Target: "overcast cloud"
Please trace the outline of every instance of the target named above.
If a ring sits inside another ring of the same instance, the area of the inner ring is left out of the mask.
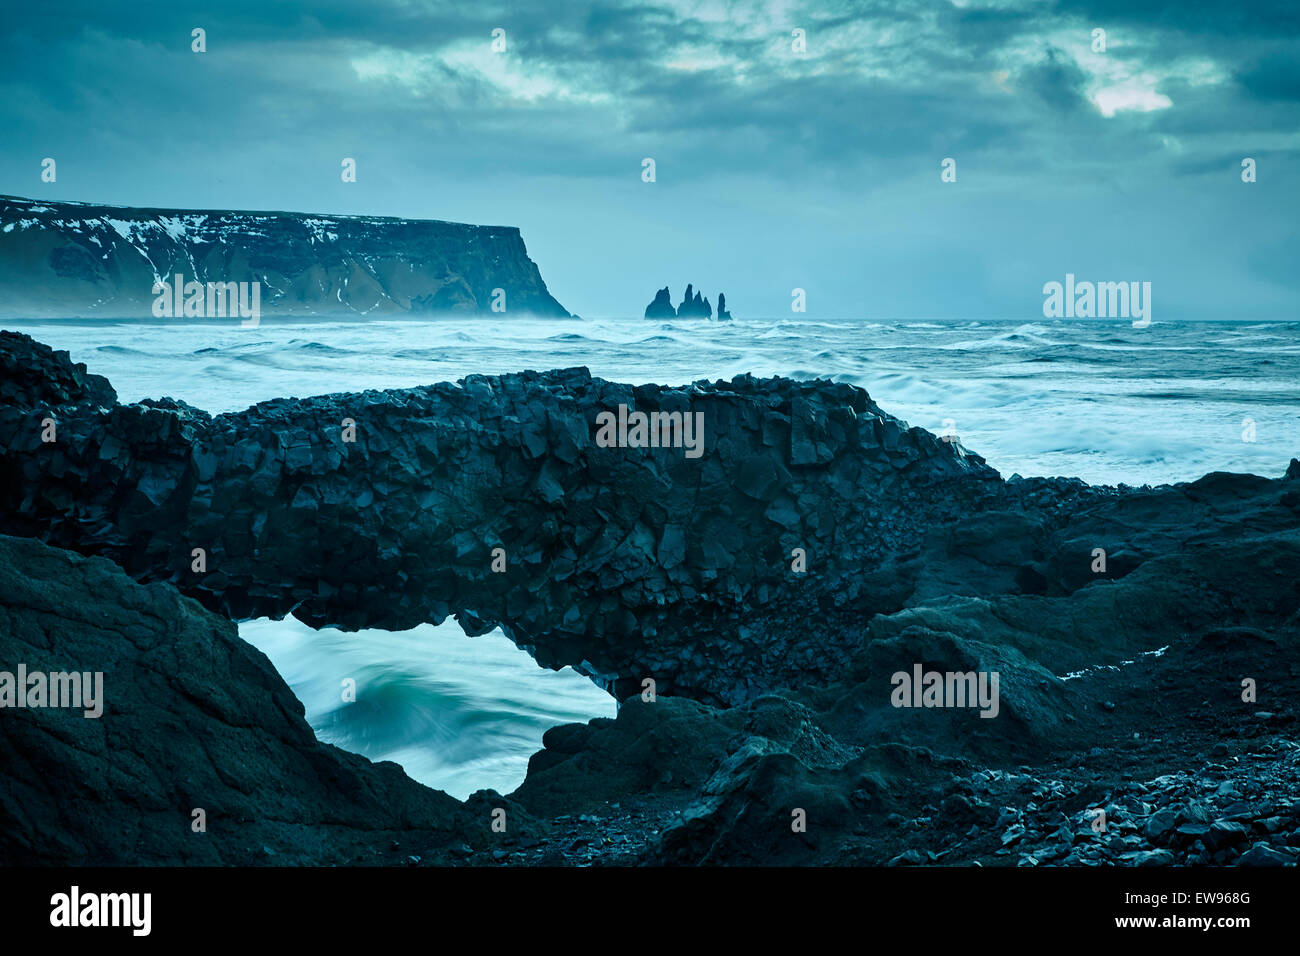
[[[693,282],[713,298],[721,287],[736,315],[788,315],[792,287],[806,288],[809,316],[925,319],[1041,316],[1042,284],[1064,278],[1152,281],[1154,317],[1299,318],[1300,8],[1291,0],[1220,4],[1099,0],[1091,2],[846,2],[448,3],[384,0],[361,3],[101,3],[11,5],[0,28],[0,192],[45,198],[162,206],[272,209],[391,215],[517,225],[556,298],[581,315],[639,314],[658,286]],[[39,181],[45,156],[58,160],[58,183]],[[358,182],[340,182],[342,158],[357,159]],[[206,29],[208,53],[191,53],[192,28]],[[957,160],[957,183],[939,181],[944,157]],[[1245,156],[1257,161],[1258,183],[1240,181]],[[657,183],[640,179],[644,157],[657,161]],[[494,28],[506,30],[506,53],[490,49]],[[806,33],[806,54],[791,51],[795,28]],[[1096,28],[1106,30],[1106,52],[1092,50]]]

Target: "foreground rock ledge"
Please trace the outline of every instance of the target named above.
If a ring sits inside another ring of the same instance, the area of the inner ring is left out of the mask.
[[[112,557],[141,579],[166,578],[224,613],[218,617],[177,596],[173,583],[135,584],[111,565],[24,541],[0,540],[6,660],[118,671],[126,691],[101,722],[41,711],[4,712],[3,855],[16,862],[138,862],[194,860],[187,805],[217,804],[225,837],[207,851],[223,862],[578,863],[1118,865],[1293,865],[1300,855],[1296,700],[1300,700],[1300,461],[1280,479],[1221,474],[1165,488],[1092,488],[1072,480],[1002,481],[978,459],[878,413],[860,390],[820,383],[739,381],[684,390],[629,389],[572,372],[467,379],[462,385],[268,404],[216,420],[172,401],[119,406],[107,382],[23,337],[3,336],[0,352],[0,487],[5,529]],[[288,689],[224,618],[295,607],[307,621],[395,626],[433,606],[480,628],[495,618],[552,665],[582,659],[625,699],[617,719],[552,728],[514,795],[478,794],[464,805],[313,740]],[[700,401],[720,428],[705,477],[668,455],[583,446],[588,414],[627,395],[641,407]],[[985,720],[974,709],[891,707],[891,673],[923,668],[1001,674],[999,717]],[[814,541],[807,575],[772,574],[763,546],[782,518]],[[176,536],[204,527],[221,564],[195,579]],[[346,408],[368,436],[364,453],[316,440]],[[471,518],[497,530],[513,571],[492,576],[488,546],[466,535]],[[660,548],[670,526],[692,515],[710,535],[684,527],[685,555]],[[152,741],[207,738],[218,745],[178,755]],[[628,696],[643,672],[661,681],[655,703]],[[494,807],[509,811],[510,834],[485,834]],[[57,420],[59,441],[40,446],[41,418]],[[715,541],[735,515],[725,556]],[[1093,571],[1097,547],[1108,552],[1105,571]],[[323,794],[310,775],[341,781]],[[521,562],[507,535],[529,542]],[[443,547],[406,555],[396,545]],[[385,577],[363,561],[402,571]],[[66,815],[68,793],[84,814]],[[572,606],[591,617],[565,622]]]
[[[975,508],[1002,483],[982,459],[888,415],[852,386],[749,378],[682,388],[634,387],[593,379],[584,369],[496,376],[396,391],[278,400],[215,418],[175,400],[119,405],[108,382],[25,336],[0,333],[0,530],[111,558],[140,580],[165,580],[234,619],[292,614],[312,626],[407,628],[455,614],[472,634],[497,625],[547,667],[575,666],[625,695],[651,676],[662,691],[728,704],[840,669],[861,639],[860,629],[827,631],[810,643],[807,628],[830,609],[851,604],[861,615],[902,608],[912,575],[881,567],[918,552],[931,532]],[[622,404],[636,409],[702,412],[706,451],[692,460],[680,449],[599,448],[593,441],[595,416]],[[506,572],[491,570],[496,548],[505,550]],[[46,419],[56,422],[57,441],[42,441]],[[193,571],[195,548],[205,551],[205,571]],[[798,553],[806,554],[807,572],[792,570]]]
[[[164,584],[138,585],[110,562],[0,535],[0,669],[11,671],[22,662],[30,672],[101,671],[104,675],[104,712],[89,719],[78,709],[34,708],[0,710],[0,861],[7,865],[42,863],[97,865],[180,863],[250,865],[390,862],[385,850],[395,840],[432,859],[473,832],[467,807],[450,797],[414,783],[394,763],[376,763],[317,741],[298,701],[262,653],[239,639],[235,626]],[[193,831],[194,809],[203,809],[207,832]]]

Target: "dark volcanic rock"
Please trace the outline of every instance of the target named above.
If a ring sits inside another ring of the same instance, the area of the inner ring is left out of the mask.
[[[90,316],[131,317],[152,315],[156,279],[171,283],[179,272],[187,282],[259,282],[263,315],[384,314],[415,312],[493,314],[494,290],[503,290],[506,313],[566,317],[568,313],[549,293],[516,228],[382,217],[333,216],[301,213],[158,209],[37,201],[0,195],[0,299],[4,314],[15,316]]]
[[[645,310],[645,318],[651,319],[674,318],[712,318],[713,310],[708,299],[694,289],[692,284],[688,283],[680,306],[673,310],[669,288],[665,287],[657,292],[655,298]],[[725,295],[719,294],[718,319],[731,319],[731,314],[725,311]]]
[[[683,299],[678,308],[678,315],[684,317],[691,315],[693,310],[694,302],[692,293],[694,284],[688,283],[685,289]]]
[[[670,289],[666,286],[657,292],[654,299],[645,309],[644,317],[648,319],[657,319],[674,318],[677,314],[671,303]]]
[[[139,579],[167,581],[235,619],[292,614],[314,626],[406,628],[455,614],[476,633],[498,623],[545,666],[574,665],[631,693],[651,676],[661,692],[732,703],[842,668],[861,638],[860,627],[837,629],[809,643],[806,622],[850,601],[856,612],[898,610],[907,594],[896,575],[870,572],[953,521],[1001,482],[982,459],[883,413],[860,388],[829,383],[743,378],[682,388],[632,387],[592,379],[585,369],[488,377],[410,390],[267,402],[241,413],[214,417],[172,400],[103,408],[101,391],[51,392],[40,381],[75,381],[66,359],[20,335],[0,334],[0,368],[27,368],[0,414],[0,529],[111,557]],[[678,449],[600,448],[593,441],[596,413],[622,404],[644,411],[687,411],[704,416],[704,453],[696,460]],[[42,442],[45,419],[57,421],[57,441]],[[496,548],[504,549],[506,571],[492,571]]]
[[[677,311],[677,318],[712,318],[712,308],[707,299],[702,297],[701,293],[696,290],[692,296],[693,286],[688,283],[685,291],[683,300]]]
[[[1095,488],[1073,479],[1001,479],[976,455],[891,417],[852,386],[746,377],[673,389],[600,382],[582,369],[467,378],[455,385],[272,402],[217,418],[172,399],[117,405],[107,383],[23,335],[0,334],[0,529],[116,560],[166,607],[138,610],[149,628],[199,610],[173,594],[171,585],[234,618],[293,613],[311,624],[400,628],[455,613],[475,633],[497,623],[545,665],[573,664],[605,681],[623,702],[617,719],[552,728],[514,795],[479,794],[464,806],[472,831],[494,806],[508,805],[533,842],[451,845],[457,859],[491,863],[962,864],[1025,866],[1292,865],[1300,855],[1299,748],[1294,741],[1300,695],[1300,466],[1279,480],[1225,473],[1160,488]],[[705,454],[687,459],[681,448],[602,448],[593,441],[595,415],[622,405],[644,411],[702,411]],[[999,676],[996,713],[973,706],[899,706],[895,680],[914,671]],[[11,840],[34,825],[27,808],[54,806],[50,791],[2,803]],[[49,608],[108,605],[93,580],[74,577]],[[10,619],[28,628],[36,602],[11,575]],[[251,728],[272,716],[206,702],[221,722]],[[42,767],[30,756],[7,786],[30,794]],[[126,753],[143,752],[152,722],[127,725]],[[98,819],[136,833],[135,809],[121,806]],[[63,858],[55,835],[12,854]],[[366,803],[364,826],[387,830],[392,817]],[[185,675],[186,660],[160,657],[163,672]],[[189,712],[159,689],[165,714]],[[441,835],[415,854],[439,860]],[[70,567],[109,568],[60,554]],[[120,636],[138,611],[127,601]],[[639,698],[648,677],[658,696]],[[159,846],[160,859],[188,844]]]
[[[0,536],[0,668],[12,673],[21,662],[29,672],[103,672],[103,714],[87,719],[83,709],[29,708],[0,710],[0,864],[121,865],[164,863],[222,864],[391,863],[387,849],[395,839],[428,862],[446,861],[449,842],[489,843],[488,815],[476,815],[456,800],[411,781],[395,763],[375,763],[317,741],[299,703],[263,654],[239,639],[235,626],[163,584],[138,585],[108,560],[83,557],[30,540]],[[193,831],[196,808],[205,813],[206,832]]]
[[[512,796],[533,813],[549,815],[590,810],[606,802],[667,792],[695,796],[711,775],[716,764],[728,754],[727,740],[742,728],[745,719],[739,710],[720,710],[683,698],[662,697],[650,704],[634,696],[621,706],[616,719],[598,718],[586,724],[570,724],[552,728],[543,737],[543,749],[531,757],[526,781]]]

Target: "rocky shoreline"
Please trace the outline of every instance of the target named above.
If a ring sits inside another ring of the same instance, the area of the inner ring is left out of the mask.
[[[1300,461],[1278,479],[1216,473],[1185,485],[1095,488],[1073,479],[1003,479],[976,454],[896,419],[851,385],[744,377],[674,389],[603,382],[582,369],[471,378],[417,389],[278,400],[219,417],[170,399],[121,405],[108,382],[26,336],[0,332],[0,661],[104,671],[109,705],[99,722],[55,709],[1,712],[0,860],[6,863],[441,864],[1294,865],[1300,856],[1295,703],[1300,689]],[[233,620],[291,613],[314,626],[402,628],[455,615],[472,634],[498,626],[546,667],[578,666],[623,701],[617,718],[552,728],[519,790],[458,801],[408,780],[394,764],[377,764],[316,742],[298,701],[261,654],[239,640]],[[699,462],[671,449],[596,448],[590,422],[621,403],[646,411],[703,411],[708,442]],[[891,705],[891,676],[914,668],[1000,674],[1000,710],[993,720],[970,708],[902,708]],[[190,828],[194,808],[206,809],[207,833]]]

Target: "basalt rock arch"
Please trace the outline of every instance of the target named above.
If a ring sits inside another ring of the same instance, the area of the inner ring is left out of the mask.
[[[0,334],[0,530],[114,560],[139,580],[163,580],[234,619],[291,614],[314,626],[405,628],[455,614],[472,634],[498,625],[546,667],[574,665],[623,697],[653,677],[659,690],[715,703],[738,703],[785,684],[833,674],[852,653],[861,635],[840,626],[809,642],[808,624],[847,606],[869,615],[898,609],[905,595],[897,576],[878,569],[918,548],[929,533],[998,492],[1002,479],[979,457],[882,412],[862,389],[843,384],[748,377],[672,388],[603,382],[582,368],[481,377],[411,389],[271,401],[218,417],[169,398],[121,405],[108,382],[23,334]],[[596,414],[623,404],[642,411],[703,412],[706,452],[694,461],[675,448],[598,447],[592,437]]]

